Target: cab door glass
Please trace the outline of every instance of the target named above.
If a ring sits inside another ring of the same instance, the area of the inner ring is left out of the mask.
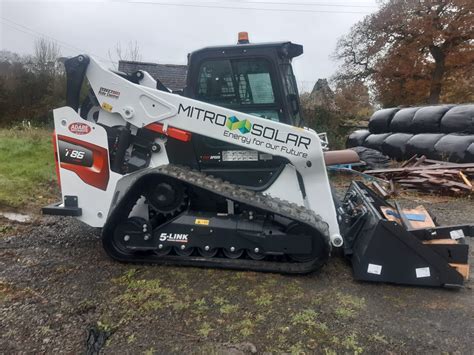
[[[266,111],[271,108],[278,113],[279,106],[275,99],[270,63],[266,60],[262,58],[253,58],[255,59],[221,60],[212,60],[204,62],[201,66],[198,77],[197,90],[197,99],[207,102],[242,111],[247,112],[245,107],[252,106],[254,111],[260,111],[260,109]],[[274,114],[270,115],[274,118]]]
[[[222,106],[238,105],[240,101],[233,80],[233,76],[230,61],[226,60],[214,60],[203,63],[201,66],[198,78],[197,99],[206,102]]]
[[[209,60],[202,63],[199,70],[196,92],[196,99],[220,106],[232,109],[274,121],[278,122],[281,121],[281,110],[275,96],[273,72],[271,68],[270,62],[263,58],[251,58],[247,59],[241,59]],[[206,137],[204,141],[215,148],[226,144]]]
[[[234,73],[239,92],[240,100],[241,105],[258,104],[275,104],[275,97],[272,84],[269,65],[267,61],[263,59],[252,59],[250,60],[242,60],[234,61],[233,65]]]

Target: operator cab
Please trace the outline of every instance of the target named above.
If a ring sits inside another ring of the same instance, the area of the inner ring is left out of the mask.
[[[188,54],[188,64],[187,85],[183,92],[184,96],[253,115],[295,126],[302,126],[298,91],[291,64],[292,59],[303,53],[303,46],[289,42],[264,43],[258,44],[249,43],[247,32],[240,32],[237,45],[207,47]],[[287,163],[286,159],[264,154],[203,136],[194,134],[190,144],[169,141],[167,148],[170,152],[170,162],[190,166],[209,174],[220,177],[232,183],[236,183],[257,190],[264,190],[276,179]]]
[[[249,43],[247,33],[242,31],[239,35],[239,41],[237,45],[221,47],[207,47],[193,52],[188,55],[188,67],[187,86],[183,95],[191,98],[262,117],[272,120],[296,126],[301,124],[300,108],[297,87],[291,64],[292,59],[303,53],[303,46],[289,42],[284,42],[253,44]]]

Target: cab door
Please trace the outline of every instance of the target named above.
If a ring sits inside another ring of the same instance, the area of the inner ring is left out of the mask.
[[[254,57],[252,58],[242,58],[210,59],[201,62],[194,89],[195,99],[272,120],[290,124],[284,114],[276,69],[270,60],[264,57]],[[259,190],[267,189],[278,175],[286,163],[285,159],[257,152],[203,136],[197,136],[193,141],[197,162],[201,171],[214,175],[235,183]]]

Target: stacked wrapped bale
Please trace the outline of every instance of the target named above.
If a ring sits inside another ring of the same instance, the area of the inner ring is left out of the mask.
[[[368,130],[357,130],[348,137],[346,144],[348,148],[362,146],[375,149],[394,159],[405,160],[416,154],[425,156],[430,159],[439,159],[461,163],[469,163],[474,162],[474,104],[466,104],[464,105],[444,105],[402,108],[391,108],[376,111],[369,120]]]
[[[413,134],[407,133],[393,133],[388,136],[384,141],[382,145],[382,152],[386,155],[394,159],[399,160],[404,160],[408,155],[406,151],[407,142],[413,137]]]

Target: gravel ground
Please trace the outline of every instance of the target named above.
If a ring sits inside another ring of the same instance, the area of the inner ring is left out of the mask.
[[[473,353],[474,315],[474,300],[471,281],[461,290],[407,287],[384,284],[371,284],[352,281],[350,265],[336,256],[320,272],[305,276],[290,276],[221,270],[121,264],[110,260],[101,249],[100,232],[70,218],[39,217],[32,222],[23,224],[0,220],[0,353],[78,353],[99,350],[104,353],[153,353],[184,352],[237,354],[258,352],[391,353]],[[466,199],[441,198],[434,196],[405,195],[400,201],[407,207],[422,203],[434,213],[442,225],[474,222],[474,201]],[[473,244],[471,239],[471,268]]]

